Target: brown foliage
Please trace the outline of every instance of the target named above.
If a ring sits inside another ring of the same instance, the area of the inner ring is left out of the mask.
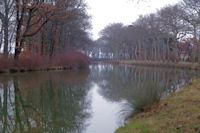
[[[89,57],[88,57],[84,54],[80,52],[76,51],[75,52],[71,52],[63,54],[57,55],[54,59],[55,62],[54,63],[60,66],[68,67],[72,68],[76,67],[74,68],[81,68],[86,67],[90,64],[90,60]]]
[[[12,65],[12,61],[11,60],[13,59],[9,59],[11,58],[6,55],[1,54],[3,55],[1,55],[0,53],[0,71],[3,71],[8,68]]]
[[[50,59],[46,56],[41,56],[40,54],[29,52],[23,52],[20,56],[18,60],[14,60],[12,57],[8,56],[0,55],[0,71],[3,72],[10,70],[11,71],[24,71],[43,70],[55,69],[78,68],[83,68],[88,67],[90,63],[90,59],[84,54],[80,52],[76,51],[74,52],[72,52],[64,54],[60,54],[55,57],[51,59]]]
[[[16,42],[15,53],[14,57],[17,59],[18,59],[20,54],[21,54],[22,49],[26,47],[24,46],[28,44],[25,42],[27,38],[32,37],[39,33],[46,24],[50,21],[65,19],[66,17],[66,8],[68,5],[70,1],[71,0],[67,0],[65,3],[63,0],[58,0],[56,3],[52,1],[47,3],[43,1],[39,1],[25,0],[23,1],[15,0],[16,8],[15,7],[16,13],[16,18],[17,24],[16,29]]]
[[[167,103],[163,104],[155,104],[150,106],[146,106],[141,109],[142,112],[145,112],[156,113],[160,112],[163,108],[167,106]]]

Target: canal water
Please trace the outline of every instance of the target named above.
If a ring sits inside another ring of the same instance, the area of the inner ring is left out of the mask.
[[[133,112],[140,110],[143,106],[151,104],[158,101],[165,96],[177,91],[182,87],[190,82],[199,76],[197,72],[192,71],[147,67],[134,67],[106,65],[100,64],[102,65],[91,65],[89,69],[66,71],[35,72],[27,73],[3,74],[0,75],[0,132],[3,133],[114,133],[117,128],[124,125]]]

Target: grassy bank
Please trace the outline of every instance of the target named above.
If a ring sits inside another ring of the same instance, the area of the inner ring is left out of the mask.
[[[200,64],[196,63],[186,62],[180,62],[176,63],[172,62],[165,62],[149,61],[143,61],[127,60],[112,60],[108,61],[116,64],[132,65],[148,66],[159,67],[174,68],[185,69],[189,69],[200,70]]]
[[[160,101],[161,102],[148,107],[144,107],[144,112],[139,113],[134,116],[128,125],[122,127],[115,132],[118,133],[200,133],[200,78],[189,85],[185,87],[180,91],[173,94]]]

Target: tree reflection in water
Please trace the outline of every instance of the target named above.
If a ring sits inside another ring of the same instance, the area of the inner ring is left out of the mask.
[[[0,132],[5,133],[70,133],[81,133],[86,128],[85,119],[88,119],[90,116],[87,111],[90,106],[90,99],[86,97],[89,90],[89,84],[86,80],[89,74],[89,70],[85,70],[79,71],[78,70],[74,72],[69,71],[57,72],[36,72],[29,74],[25,74],[4,75],[2,79],[0,79],[1,96],[0,113],[1,111],[0,120]]]
[[[119,117],[120,123],[135,111],[139,111],[142,107],[158,101],[163,97],[175,91],[196,77],[199,74],[191,71],[169,69],[165,69],[142,67],[131,67],[107,65],[91,65],[90,70],[73,71],[41,72],[10,74],[5,74],[0,76],[0,132],[5,133],[88,133],[89,125],[96,124],[94,125],[105,124],[100,126],[102,127],[109,128],[109,126],[115,126],[115,124],[111,125],[106,125],[106,124],[95,120],[98,120],[91,112],[96,109],[100,109],[100,113],[106,116],[107,113],[103,107],[113,109],[109,106],[105,106],[114,103],[112,107],[119,107],[117,117]],[[96,104],[92,100],[92,89],[94,84],[98,86],[95,95],[100,101],[104,101],[106,105]],[[113,120],[117,119],[114,113],[112,112],[108,115],[112,116]],[[109,119],[106,123],[111,123]],[[97,133],[102,133],[102,131],[97,131]],[[94,123],[88,123],[93,120]]]
[[[189,71],[172,69],[168,69],[148,67],[139,67],[111,66],[107,65],[99,66],[97,65],[92,67],[96,73],[92,73],[95,81],[100,87],[99,93],[103,96],[109,101],[116,102],[122,102],[122,108],[120,112],[123,117],[127,117],[133,113],[141,110],[145,106],[159,101],[163,97],[178,90],[179,88],[188,83],[193,79],[199,75],[195,72]],[[123,115],[126,114],[126,116]]]

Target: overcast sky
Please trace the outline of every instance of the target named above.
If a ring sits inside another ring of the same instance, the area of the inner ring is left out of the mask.
[[[174,4],[181,0],[140,0],[139,4],[137,1],[139,0],[86,0],[86,1],[88,4],[88,12],[92,17],[92,28],[93,26],[92,32],[93,36],[92,34],[93,39],[97,39],[98,37],[98,33],[107,25],[111,23],[116,23],[120,22],[124,24],[128,25],[135,21],[138,17],[140,15],[148,14],[154,12],[162,7],[163,7],[169,4]]]

